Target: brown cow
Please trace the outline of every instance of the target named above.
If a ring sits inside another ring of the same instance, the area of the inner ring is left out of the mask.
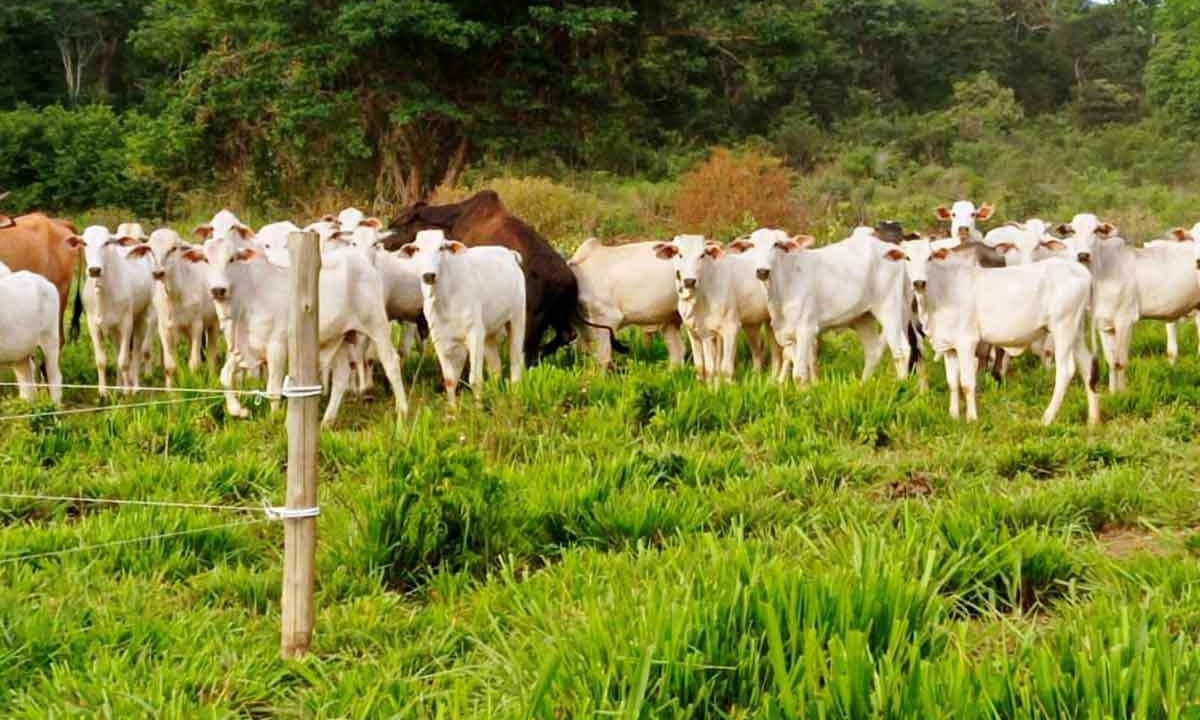
[[[519,251],[526,280],[527,332],[525,343],[526,361],[531,365],[536,363],[540,356],[549,354],[572,341],[576,335],[574,327],[577,323],[590,324],[583,320],[578,309],[578,290],[576,278],[563,257],[535,230],[507,210],[495,191],[484,190],[459,203],[433,206],[420,202],[401,210],[389,225],[393,234],[385,240],[385,248],[394,250],[413,241],[419,230],[440,228],[450,238],[469,246],[498,245]],[[545,347],[541,346],[542,335],[552,327],[556,335]],[[624,348],[618,342],[613,347]]]
[[[52,219],[41,213],[31,213],[13,219],[13,225],[0,229],[0,258],[12,271],[27,270],[44,276],[56,286],[59,292],[60,307],[64,313],[68,305],[71,282],[79,265],[80,251],[68,240],[76,234],[73,227],[68,221]],[[73,316],[72,337],[78,334],[78,306]],[[66,336],[63,332],[63,321],[60,317],[60,342],[66,342]],[[75,304],[80,307],[78,295]]]

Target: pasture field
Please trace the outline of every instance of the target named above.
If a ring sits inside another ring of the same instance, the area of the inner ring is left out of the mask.
[[[1040,427],[1053,376],[1023,357],[1003,387],[981,378],[980,423],[969,427],[949,419],[941,364],[930,367],[931,393],[895,380],[887,366],[865,385],[856,380],[862,356],[852,335],[830,335],[822,349],[823,382],[810,390],[778,386],[740,370],[738,383],[714,390],[695,382],[689,370],[667,371],[661,346],[636,345],[618,373],[606,375],[567,352],[532,370],[518,386],[488,383],[481,405],[467,397],[457,417],[448,418],[432,354],[407,363],[413,409],[407,426],[395,431],[388,402],[348,400],[337,429],[322,435],[316,636],[311,658],[290,663],[278,659],[281,528],[257,514],[0,499],[0,717],[89,717],[790,718],[1200,718],[1200,444],[1200,367],[1193,328],[1184,329],[1179,366],[1165,363],[1162,325],[1145,322],[1138,330],[1128,392],[1103,398],[1104,426],[1085,428],[1083,392],[1073,384],[1057,425]],[[248,505],[281,501],[286,441],[282,417],[257,406],[250,421],[227,420],[216,400],[46,419],[5,420],[0,428],[0,492]],[[208,532],[23,561],[15,556],[222,525]],[[94,383],[89,347],[82,340],[67,348],[66,382]],[[67,407],[95,406],[94,392],[70,390]],[[29,411],[7,388],[1,415]],[[216,386],[215,377],[184,374],[183,386]]]

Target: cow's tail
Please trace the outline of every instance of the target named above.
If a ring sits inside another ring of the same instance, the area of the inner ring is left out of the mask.
[[[84,254],[80,251],[76,271],[76,288],[73,303],[70,336],[71,341],[78,339],[80,332],[80,323],[83,312],[83,306],[82,295],[85,282],[84,275],[84,267],[85,265]]]
[[[591,322],[582,316],[582,312],[575,312],[577,321],[581,324],[594,328],[604,330],[609,334],[612,347],[614,351],[623,354],[628,355],[631,351],[629,346],[618,339],[615,332],[615,329],[610,326],[595,323]]]
[[[910,353],[908,365],[908,373],[911,374],[923,360],[921,345],[921,331],[916,321],[910,321],[907,327],[907,336],[910,348]]]

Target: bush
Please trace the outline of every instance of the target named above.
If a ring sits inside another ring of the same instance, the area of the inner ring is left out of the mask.
[[[803,226],[803,218],[791,196],[794,173],[783,165],[779,159],[756,150],[736,152],[724,147],[715,147],[708,159],[700,163],[682,177],[674,208],[674,218],[677,231],[703,234],[712,239],[728,239],[762,226],[771,226],[797,230]]]
[[[167,121],[134,114],[122,117],[106,106],[94,105],[74,109],[52,106],[39,110],[23,107],[0,113],[0,156],[6,160],[0,167],[0,187],[13,191],[6,205],[18,211],[37,208],[59,213],[105,206],[127,208],[141,214],[165,216],[167,193],[193,184],[197,178],[188,174],[183,160],[193,148],[191,133]]]

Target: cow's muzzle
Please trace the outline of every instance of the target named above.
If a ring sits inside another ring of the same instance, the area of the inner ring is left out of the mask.
[[[1091,252],[1081,252],[1077,254],[1077,260],[1081,263],[1086,264],[1090,263],[1091,259]]]
[[[967,240],[969,236],[970,229],[966,226],[962,226],[958,228],[957,234],[960,240]]]
[[[770,268],[758,268],[756,271],[756,275],[757,279],[761,281],[765,281],[769,280],[770,276]]]
[[[434,285],[437,277],[436,273],[429,272],[422,274],[421,279],[424,284],[429,285]]]
[[[153,279],[160,281],[165,278],[165,271],[160,269],[152,270],[152,275]]]
[[[697,282],[697,278],[686,278],[682,280],[682,285],[684,289],[691,290],[696,288]]]
[[[211,287],[210,292],[214,300],[225,300],[228,296],[228,287]]]
[[[94,278],[98,278],[102,276],[102,268],[98,267],[92,267],[90,266],[87,268],[88,276]]]
[[[915,291],[920,292],[925,292],[927,285],[927,280],[915,280],[912,284]]]

